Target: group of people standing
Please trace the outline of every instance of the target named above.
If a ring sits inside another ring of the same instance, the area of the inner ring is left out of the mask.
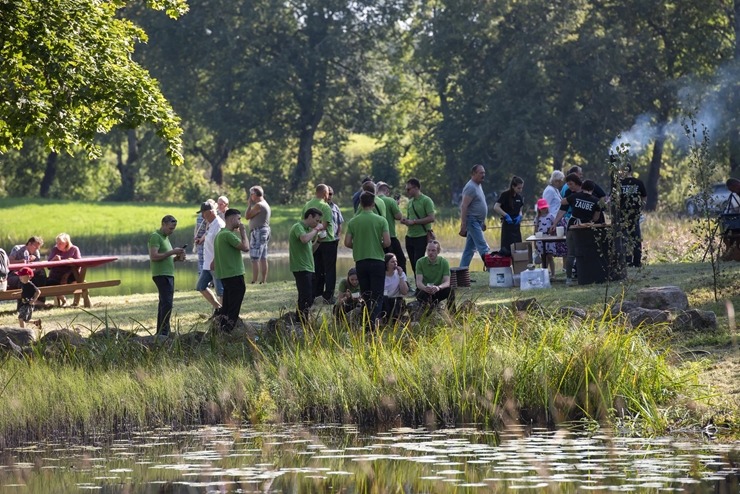
[[[241,306],[246,292],[245,271],[242,253],[248,252],[252,262],[254,283],[266,284],[268,273],[267,251],[271,234],[269,225],[271,214],[270,206],[264,198],[264,191],[259,185],[249,189],[249,200],[245,216],[249,221],[248,226],[242,223],[242,211],[229,207],[229,199],[223,195],[216,201],[210,199],[202,203],[198,213],[194,238],[195,250],[198,254],[198,266],[199,276],[195,287],[213,308],[213,316],[222,332],[232,332],[238,323]],[[162,218],[161,227],[149,236],[148,246],[152,277],[159,294],[157,317],[157,334],[167,336],[171,330],[170,322],[174,295],[174,262],[186,260],[187,245],[172,248],[169,238],[177,226],[177,219],[169,214]]]
[[[353,199],[356,214],[345,224],[342,214],[333,202],[333,191],[327,184],[319,184],[315,190],[315,195],[303,208],[302,219],[291,228],[289,235],[290,268],[294,275],[298,294],[298,316],[305,319],[311,306],[319,297],[327,304],[338,304],[338,308],[355,306],[360,300],[367,306],[370,326],[376,327],[397,317],[403,305],[403,297],[410,293],[406,268],[407,256],[415,275],[417,300],[426,305],[434,305],[449,297],[450,273],[448,262],[439,255],[440,244],[434,239],[432,225],[435,220],[435,208],[433,200],[421,192],[421,183],[413,177],[406,182],[405,191],[408,197],[406,215],[402,213],[398,201],[390,196],[390,186],[384,182],[375,183],[367,177]],[[355,265],[341,283],[339,299],[335,298],[337,248],[341,233],[344,233],[344,246],[352,250]],[[406,255],[396,234],[395,222],[407,225]]]

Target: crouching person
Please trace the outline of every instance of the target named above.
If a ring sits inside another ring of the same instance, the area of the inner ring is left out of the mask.
[[[23,267],[14,273],[18,276],[21,287],[21,297],[17,303],[18,320],[20,328],[25,328],[25,322],[31,322],[33,312],[34,304],[39,297],[41,292],[31,280],[34,274],[33,270],[28,267]],[[41,328],[41,321],[37,320],[33,322],[37,327]]]
[[[416,298],[422,308],[427,309],[435,307],[442,301],[447,300],[447,307],[450,308],[454,303],[454,294],[450,287],[450,270],[449,263],[445,258],[440,256],[441,247],[438,241],[434,240],[428,243],[426,249],[426,256],[419,259],[417,262],[415,271],[417,288]]]

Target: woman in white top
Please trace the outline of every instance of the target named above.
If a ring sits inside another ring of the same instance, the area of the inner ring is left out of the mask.
[[[405,308],[404,296],[408,294],[409,288],[406,275],[398,264],[396,257],[392,252],[385,255],[385,266],[384,305],[383,309],[384,319],[386,323],[393,322],[398,318]]]

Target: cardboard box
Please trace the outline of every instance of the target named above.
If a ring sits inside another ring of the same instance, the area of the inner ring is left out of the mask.
[[[528,242],[518,242],[520,243],[515,243],[510,246],[513,263],[513,270],[514,274],[518,274],[527,269],[527,265],[532,263],[532,245]]]

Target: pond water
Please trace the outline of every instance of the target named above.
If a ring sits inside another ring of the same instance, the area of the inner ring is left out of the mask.
[[[699,437],[665,437],[649,439],[615,437],[605,433],[592,434],[567,429],[551,430],[514,427],[498,433],[470,427],[435,430],[397,428],[383,432],[365,433],[350,425],[300,425],[252,427],[212,426],[179,431],[160,429],[133,433],[126,437],[90,443],[67,440],[24,444],[1,452],[0,492],[56,492],[155,493],[258,492],[282,493],[365,492],[443,493],[523,491],[528,492],[709,492],[736,493],[740,488],[740,442],[724,444]]]
[[[93,290],[95,295],[128,295],[140,293],[156,293],[156,288],[151,278],[150,264],[146,256],[123,256],[117,261],[88,271],[86,279],[92,281],[115,279],[121,279],[120,286],[98,289]],[[196,257],[192,254],[185,263],[176,263],[175,286],[177,291],[182,291],[194,290],[198,275],[197,270]],[[268,281],[294,281],[293,275],[289,268],[289,260],[287,255],[277,255],[269,259],[269,270]],[[346,274],[350,267],[354,266],[354,262],[350,256],[344,255],[337,259],[337,283]],[[250,259],[246,258],[245,265],[247,282],[251,281],[252,271]],[[459,265],[459,255],[446,256],[451,266]],[[482,269],[482,262],[475,260],[470,269]]]

